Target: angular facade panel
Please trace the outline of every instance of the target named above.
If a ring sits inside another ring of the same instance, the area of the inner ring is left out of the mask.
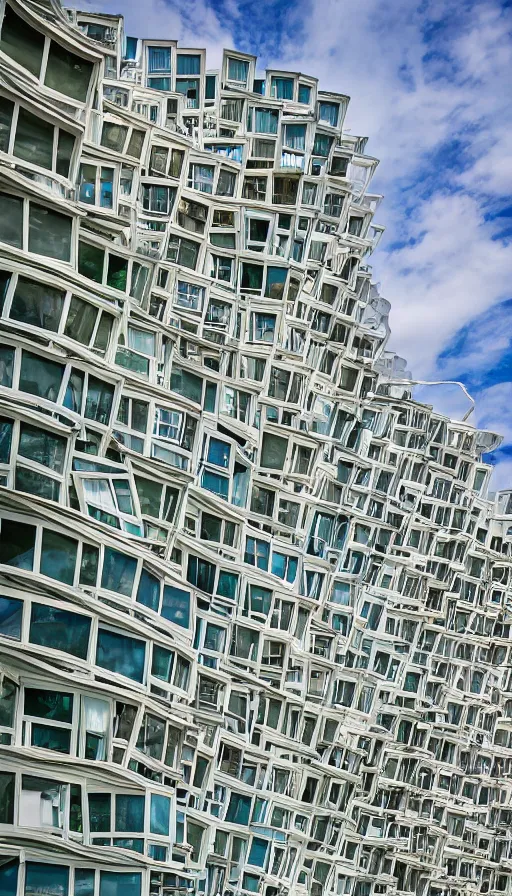
[[[122,18],[62,10],[55,0],[8,0],[0,25],[0,758],[0,896],[328,896],[512,894],[512,694],[510,652],[512,492],[487,497],[490,468],[482,459],[500,440],[413,400],[404,362],[387,349],[389,305],[373,282],[368,260],[383,231],[372,219],[381,199],[369,186],[378,161],[365,154],[365,140],[342,131],[349,97],[322,91],[315,77],[280,71],[258,73],[254,56],[226,50],[220,71],[208,71],[204,50],[125,36]]]

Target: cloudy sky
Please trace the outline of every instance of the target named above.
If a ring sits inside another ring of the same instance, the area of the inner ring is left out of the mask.
[[[512,487],[512,0],[319,0],[91,0],[82,0],[81,8],[123,13],[128,35],[179,39],[183,46],[207,47],[209,68],[218,65],[223,45],[258,55],[261,69],[275,66],[318,76],[321,88],[343,92],[352,97],[345,125],[353,134],[369,136],[367,152],[381,159],[371,190],[386,195],[375,219],[387,229],[373,262],[375,279],[381,284],[381,293],[392,302],[390,347],[406,357],[415,378],[463,380],[478,403],[473,423],[504,434],[504,444],[491,460],[496,464],[494,487]],[[418,396],[453,416],[465,412],[468,403],[458,390],[445,387],[425,390]]]

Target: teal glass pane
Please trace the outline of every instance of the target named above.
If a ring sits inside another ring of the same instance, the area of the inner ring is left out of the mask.
[[[239,577],[236,573],[232,573],[225,571],[220,571],[218,581],[216,592],[219,595],[229,599],[234,600],[236,597],[238,585]]]
[[[109,793],[92,793],[88,795],[89,817],[89,823],[91,832],[95,833],[100,832],[106,832],[111,830],[111,797]]]
[[[116,592],[131,598],[137,564],[136,559],[110,548],[105,548],[104,557],[101,586],[111,591]]]
[[[125,292],[127,285],[128,260],[125,258],[117,256],[113,254],[109,254],[108,260],[107,277],[107,285],[118,290]]]
[[[166,682],[170,682],[173,668],[174,654],[170,651],[155,644],[153,651],[151,674],[160,679]]]
[[[91,869],[75,869],[74,892],[73,896],[94,896],[94,890],[95,872]]]
[[[15,490],[25,492],[53,501],[58,501],[60,494],[60,484],[55,480],[50,477],[36,471],[21,467],[17,467],[15,477]]]
[[[62,753],[70,753],[71,731],[65,729],[33,723],[32,726],[32,732],[31,745],[34,746]]]
[[[31,616],[29,638],[31,643],[50,648],[57,649],[83,659],[87,658],[91,619],[81,615],[47,605],[33,603]]]
[[[69,896],[69,867],[67,866],[50,863],[27,861],[25,873],[25,896],[58,896]]]
[[[137,602],[157,612],[158,611],[160,594],[160,582],[158,578],[148,572],[144,568],[141,573],[137,594]]]
[[[183,627],[188,627],[190,619],[190,593],[174,586],[166,585],[164,587],[161,614],[163,617]]]
[[[251,805],[251,797],[235,793],[231,793],[231,794],[225,821],[243,825],[248,825],[249,821]]]
[[[98,639],[96,662],[101,667],[139,682],[143,682],[146,642],[113,632],[104,630],[99,630]]]
[[[108,871],[100,871],[100,885],[99,896],[141,896],[141,884],[142,876],[140,872],[119,873]]]
[[[0,596],[0,634],[7,637],[17,640],[21,640],[21,632],[23,605],[23,601],[13,598]]]
[[[6,772],[0,772],[0,823],[13,825],[14,817],[15,777],[14,773]]]
[[[72,723],[73,709],[73,694],[69,693],[56,692],[45,689],[26,688],[24,699],[24,710],[27,715],[68,723]]]
[[[0,867],[0,893],[4,896],[17,896],[17,887],[19,864],[18,858],[9,859],[4,857],[3,863]]]
[[[116,795],[115,802],[115,830],[121,832],[142,832],[144,829],[144,808],[145,800],[144,796]]]
[[[77,555],[78,541],[46,528],[43,531],[40,569],[41,573],[69,585],[73,584]]]
[[[157,794],[151,794],[150,821],[150,829],[151,833],[167,836],[169,832],[170,804],[170,798]]]

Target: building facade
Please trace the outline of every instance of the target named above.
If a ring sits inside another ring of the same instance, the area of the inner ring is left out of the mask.
[[[5,0],[0,5],[0,578],[0,896],[443,896],[512,893],[512,718],[511,625],[512,491],[488,498],[489,467],[482,459],[500,440],[414,401],[403,362],[387,349],[389,305],[373,283],[369,259],[383,229],[372,221],[380,199],[369,187],[378,161],[365,153],[365,139],[343,132],[348,97],[322,91],[313,76],[279,71],[257,72],[255,57],[227,50],[220,71],[208,70],[204,50],[181,48],[173,39],[138,40],[125,35],[122,18],[63,10],[56,0]]]

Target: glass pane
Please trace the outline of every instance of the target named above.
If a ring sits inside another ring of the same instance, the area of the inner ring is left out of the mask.
[[[77,554],[77,548],[78,542],[74,539],[45,528],[43,532],[40,568],[41,573],[69,585],[73,585]]]
[[[94,870],[84,869],[75,869],[74,896],[94,896],[94,886],[95,874]]]
[[[72,296],[69,310],[64,331],[64,334],[74,339],[84,345],[88,346],[92,337],[98,313],[98,309],[94,306],[76,296]]]
[[[75,137],[60,128],[59,133],[57,149],[56,166],[56,173],[64,177],[69,177],[69,170],[75,143]]]
[[[73,707],[73,694],[69,693],[63,693],[40,689],[25,688],[24,710],[27,715],[68,723],[72,723]]]
[[[282,470],[285,462],[288,444],[288,440],[265,432],[263,439],[261,454],[261,466],[269,468]]]
[[[32,570],[34,561],[34,551],[36,531],[36,527],[34,526],[12,520],[3,519],[0,537],[0,563],[9,565],[18,568]]]
[[[10,459],[12,440],[13,421],[10,419],[0,417],[0,463],[9,464]]]
[[[105,549],[101,586],[109,590],[131,597],[133,588],[134,578],[137,566],[136,559],[110,548]]]
[[[144,796],[138,796],[116,795],[115,804],[115,830],[121,832],[142,832],[144,829],[144,806],[145,800]]]
[[[146,570],[143,568],[140,578],[137,594],[137,602],[157,612],[158,612],[160,593],[160,581]]]
[[[139,682],[143,682],[146,645],[143,641],[113,632],[104,630],[100,630],[98,634],[98,641],[96,661],[98,665]]]
[[[109,254],[108,260],[107,281],[107,285],[111,287],[126,292],[127,280],[128,263],[127,259],[111,254]]]
[[[71,731],[54,726],[47,726],[35,723],[32,723],[31,730],[31,746],[34,746],[62,753],[69,753],[71,744]]]
[[[108,122],[104,122],[102,131],[101,144],[102,145],[111,150],[117,152],[122,152],[124,147],[128,130],[126,126],[116,124]]]
[[[47,896],[68,896],[69,888],[69,868],[66,866],[47,863],[43,863],[26,861],[25,896],[39,896],[43,893]]]
[[[119,873],[108,871],[100,871],[100,887],[99,896],[141,896],[141,872]]]
[[[75,54],[70,52],[52,40],[50,46],[45,78],[46,86],[81,102],[86,101],[89,84],[93,68],[92,63],[83,59]]]
[[[189,627],[190,603],[190,593],[170,585],[164,587],[161,615],[165,618],[170,620],[184,627]]]
[[[0,150],[3,152],[8,152],[14,104],[13,102],[4,97],[0,97]]]
[[[17,197],[4,193],[0,193],[0,241],[4,242],[17,248],[22,248],[23,220],[23,200]]]
[[[55,480],[50,477],[36,471],[17,466],[16,470],[15,479],[15,490],[21,491],[36,495],[54,501],[58,501],[60,494],[60,484]]]
[[[48,467],[57,472],[62,473],[67,444],[66,438],[54,435],[47,431],[23,422],[20,427],[20,436],[18,453],[22,456],[28,458]]]
[[[27,22],[16,15],[10,6],[5,4],[5,14],[2,26],[0,49],[35,76],[39,77],[44,46],[44,36],[30,26]]]
[[[19,112],[13,154],[19,158],[30,162],[41,167],[48,169],[52,169],[53,155],[54,125],[34,115],[21,106]]]
[[[0,632],[3,636],[12,638],[19,641],[21,637],[21,631],[23,607],[23,601],[17,599],[5,597],[0,597]]]
[[[19,276],[12,302],[10,317],[28,324],[54,332],[58,331],[65,296],[65,292],[21,276]]]
[[[71,217],[63,215],[45,207],[31,203],[29,217],[29,251],[65,261],[70,261],[72,221]]]
[[[101,283],[103,278],[104,257],[105,253],[103,249],[81,241],[79,241],[78,258],[78,269],[79,273],[88,278]]]
[[[19,862],[17,858],[10,859],[4,856],[2,865],[0,867],[0,893],[4,896],[16,896],[17,892],[17,886]]]
[[[151,833],[167,836],[169,832],[170,802],[170,798],[157,794],[151,794],[150,829]]]
[[[23,351],[22,355],[19,385],[20,390],[56,402],[58,397],[65,368],[63,365],[27,351]]]
[[[60,650],[83,659],[87,657],[91,621],[88,617],[50,606],[33,603],[32,608],[29,639],[31,643]]]
[[[85,411],[85,416],[90,419],[103,424],[108,424],[110,417],[114,392],[114,387],[89,375],[89,383]]]
[[[14,355],[15,351],[14,348],[4,345],[0,345],[0,385],[8,388],[12,387],[12,382],[14,359]]]
[[[143,143],[144,143],[145,132],[138,130],[134,129],[131,135],[126,152],[129,155],[139,159],[141,155]]]

